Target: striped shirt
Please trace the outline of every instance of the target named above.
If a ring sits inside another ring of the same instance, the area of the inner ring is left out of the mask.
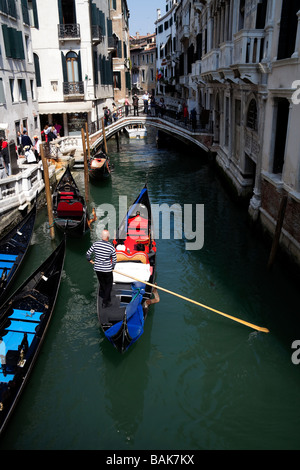
[[[116,252],[114,246],[108,241],[101,240],[94,243],[85,255],[90,262],[92,254],[94,254],[94,271],[109,272],[113,270],[115,266],[117,261]]]

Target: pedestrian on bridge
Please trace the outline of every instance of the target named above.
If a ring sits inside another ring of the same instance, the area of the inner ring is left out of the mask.
[[[139,116],[138,107],[138,103],[139,99],[137,95],[135,94],[134,93],[133,99],[134,115],[135,116]]]

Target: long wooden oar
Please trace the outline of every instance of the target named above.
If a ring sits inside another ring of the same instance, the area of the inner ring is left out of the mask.
[[[260,332],[269,333],[269,329],[255,325],[240,319],[227,314],[200,303],[171,291],[145,281],[143,281],[127,274],[122,273],[116,270],[113,271],[118,274],[119,274],[150,286],[175,296],[187,301],[204,308],[214,312],[218,314],[245,325]]]

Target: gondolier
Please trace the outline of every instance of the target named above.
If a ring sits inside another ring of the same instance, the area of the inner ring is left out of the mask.
[[[110,236],[108,230],[103,230],[102,235],[102,240],[95,242],[87,252],[86,255],[88,261],[94,264],[94,269],[97,275],[99,281],[102,300],[103,304],[102,305],[103,308],[109,307],[111,302],[111,293],[113,282],[113,274],[112,272],[117,262],[116,251],[113,245],[109,241]],[[94,254],[94,261],[90,258]]]

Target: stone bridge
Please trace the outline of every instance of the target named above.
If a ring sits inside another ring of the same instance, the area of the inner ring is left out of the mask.
[[[213,143],[213,134],[205,132],[197,131],[194,132],[182,123],[170,118],[164,118],[139,115],[141,116],[135,116],[121,117],[115,122],[105,127],[105,137],[108,141],[110,138],[130,124],[143,124],[147,126],[151,126],[172,136],[188,144],[193,144],[199,147],[206,152],[209,152]],[[97,150],[103,142],[103,134],[102,129],[90,136],[90,146],[91,150]]]

